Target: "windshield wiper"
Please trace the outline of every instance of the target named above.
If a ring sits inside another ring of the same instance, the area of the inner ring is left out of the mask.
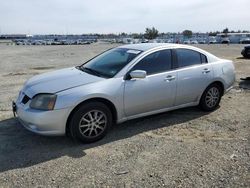
[[[83,71],[100,77],[106,77],[103,75],[99,72],[90,68],[84,67],[82,66],[78,66],[77,68]]]

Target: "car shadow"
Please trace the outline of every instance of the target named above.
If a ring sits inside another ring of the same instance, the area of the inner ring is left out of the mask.
[[[171,126],[186,122],[198,118],[207,114],[207,113],[200,110],[198,108],[192,107],[159,114],[150,116],[147,117],[129,121],[124,123],[113,126],[108,135],[103,139],[97,142],[90,144],[84,144],[75,142],[71,139],[65,136],[59,137],[50,137],[40,136],[30,132],[23,128],[15,118],[11,118],[6,120],[0,121],[0,172],[8,171],[13,169],[29,167],[40,163],[49,161],[63,156],[67,156],[75,158],[80,158],[85,156],[86,154],[83,150],[99,146],[119,140],[125,139],[144,132]]]
[[[248,60],[250,59],[242,56],[240,57],[235,58],[238,59],[243,59]]]

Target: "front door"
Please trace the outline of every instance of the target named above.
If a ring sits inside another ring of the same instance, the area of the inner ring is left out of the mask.
[[[171,70],[172,68],[172,63],[171,50],[162,50],[150,54],[137,63],[131,70],[130,72],[134,70],[143,70],[147,72],[147,77],[142,79],[131,79],[125,80],[124,95],[124,105],[126,116],[131,116],[152,111],[158,110],[170,107],[172,107],[175,101],[176,85],[176,77],[177,79],[176,71]]]

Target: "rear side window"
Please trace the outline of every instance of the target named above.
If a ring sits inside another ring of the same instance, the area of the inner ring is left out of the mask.
[[[177,49],[176,51],[178,63],[179,68],[180,67],[184,67],[194,65],[205,63],[207,62],[207,60],[206,56],[200,53],[193,50],[185,49]]]
[[[201,54],[201,63],[207,63],[207,57],[205,55]]]
[[[143,70],[147,72],[147,75],[150,75],[158,73],[164,72],[171,69],[172,65],[172,59],[171,50],[162,50],[153,53],[147,56],[137,63],[132,69],[132,71],[135,70]]]

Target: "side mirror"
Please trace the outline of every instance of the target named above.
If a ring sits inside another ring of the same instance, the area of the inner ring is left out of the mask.
[[[131,72],[130,73],[130,77],[133,79],[141,79],[146,78],[147,74],[147,72],[142,70],[135,70]]]

